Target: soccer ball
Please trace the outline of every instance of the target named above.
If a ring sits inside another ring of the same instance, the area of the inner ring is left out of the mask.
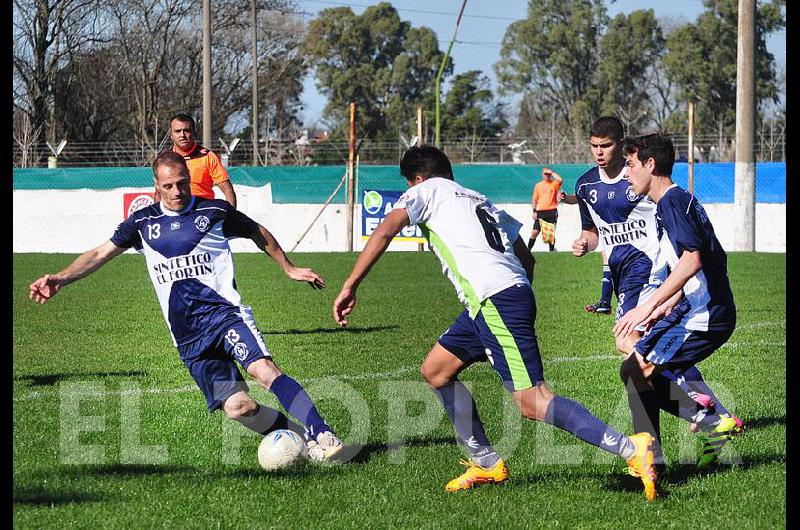
[[[280,429],[271,432],[264,437],[259,446],[258,451],[258,460],[261,467],[268,471],[287,468],[305,460],[307,453],[306,445],[301,436],[292,431],[284,429]]]

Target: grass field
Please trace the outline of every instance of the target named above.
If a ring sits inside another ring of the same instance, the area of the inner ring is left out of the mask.
[[[623,474],[624,464],[552,427],[520,420],[493,372],[485,364],[469,368],[462,377],[472,388],[489,435],[508,460],[512,481],[458,494],[446,494],[442,486],[460,471],[452,426],[416,370],[424,355],[461,309],[432,253],[390,253],[380,262],[359,291],[359,303],[346,330],[334,327],[330,306],[356,257],[352,254],[300,254],[293,257],[301,265],[314,267],[330,285],[320,293],[288,280],[261,255],[236,256],[238,285],[280,367],[305,385],[325,417],[353,447],[349,463],[316,466],[270,475],[259,468],[255,456],[260,437],[205,409],[204,401],[173,347],[140,256],[124,254],[93,275],[65,289],[50,303],[39,307],[28,300],[27,285],[40,274],[63,269],[75,256],[34,254],[14,256],[13,465],[13,512],[15,528],[192,528],[417,527],[716,528],[784,528],[786,513],[786,369],[785,254],[729,254],[730,276],[738,308],[738,328],[727,345],[700,365],[708,380],[749,429],[724,451],[725,466],[702,474],[690,463],[698,447],[686,424],[667,416],[662,419],[665,450],[670,461],[657,503],[646,504],[638,480]],[[612,317],[584,313],[582,306],[599,296],[600,255],[577,260],[567,253],[536,255],[537,330],[547,379],[555,391],[580,401],[601,418],[630,433],[630,423],[610,330]],[[270,394],[257,388],[252,394],[270,406],[278,404]]]

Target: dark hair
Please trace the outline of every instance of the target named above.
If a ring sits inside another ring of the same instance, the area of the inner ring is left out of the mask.
[[[591,127],[590,132],[590,136],[601,138],[609,138],[619,142],[624,136],[624,130],[622,122],[618,118],[611,116],[603,116],[596,120]]]
[[[648,159],[653,158],[655,162],[655,169],[654,174],[661,176],[671,176],[672,170],[675,160],[675,152],[672,140],[672,136],[662,132],[636,137],[628,137],[623,140],[623,150],[626,155],[636,154],[638,159],[644,164]]]
[[[171,150],[164,150],[158,154],[152,164],[153,174],[156,179],[158,176],[158,169],[164,165],[172,167],[183,171],[186,176],[189,177],[189,169],[183,156]]]
[[[176,120],[182,122],[189,122],[193,133],[195,132],[196,128],[195,120],[188,114],[184,113],[178,113],[174,115],[169,119],[170,129],[172,121]]]
[[[442,177],[453,181],[453,177],[451,164],[444,152],[433,146],[427,145],[421,146],[414,146],[408,149],[404,154],[400,162],[400,173],[409,181],[413,180],[416,175],[420,175],[426,178],[437,177]]]

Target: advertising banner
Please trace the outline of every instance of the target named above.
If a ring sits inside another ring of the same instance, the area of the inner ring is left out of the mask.
[[[403,193],[402,191],[388,190],[367,190],[363,190],[362,205],[362,218],[361,229],[362,239],[367,240],[381,221],[392,209],[394,205]],[[422,243],[426,242],[419,227],[415,226],[407,226],[395,237],[393,241],[406,241]]]
[[[140,209],[154,204],[154,192],[139,192],[137,193],[124,193],[123,200],[123,218],[126,219],[132,213]]]

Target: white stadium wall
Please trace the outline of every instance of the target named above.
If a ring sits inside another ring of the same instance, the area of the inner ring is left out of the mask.
[[[123,198],[124,193],[149,192],[153,189],[133,188],[121,188],[110,190],[13,190],[13,252],[79,253],[98,245],[109,238],[124,217]],[[236,186],[239,209],[269,229],[287,252],[291,250],[322,208],[322,204],[273,204],[268,185],[261,187]],[[345,250],[346,210],[344,204],[329,204],[297,248],[296,252],[328,252]],[[786,252],[786,204],[758,203],[756,209],[756,252]],[[732,204],[704,204],[722,246],[728,251],[734,251],[735,232],[739,227]],[[580,232],[578,206],[561,204],[556,235],[556,248],[560,251],[570,251],[572,242]],[[523,223],[521,234],[526,242],[532,226],[530,205],[516,204],[497,204]],[[233,250],[239,252],[259,252],[250,241],[234,240],[231,245]],[[364,247],[360,232],[360,206],[356,205],[355,240],[356,251]],[[417,250],[418,244],[414,242],[395,242],[389,250]],[[534,251],[544,251],[548,248],[539,238]]]

